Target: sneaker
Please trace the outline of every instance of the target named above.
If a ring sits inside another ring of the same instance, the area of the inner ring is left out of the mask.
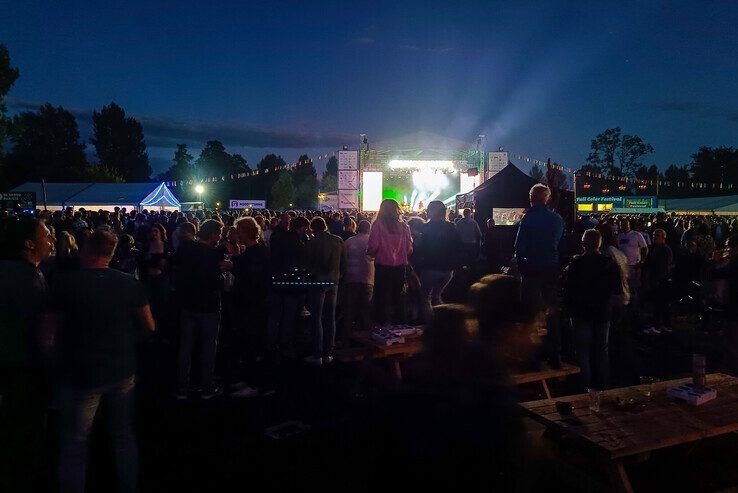
[[[301,311],[300,314],[301,317],[310,317],[311,315],[310,311],[306,308],[308,307],[303,306]]]
[[[333,362],[334,361],[334,357],[332,356],[325,356],[321,359],[323,360],[323,364],[329,364]]]
[[[230,396],[235,397],[244,398],[253,397],[258,395],[258,389],[253,388],[247,385],[230,394]]]
[[[646,329],[644,329],[642,333],[645,335],[652,336],[660,335],[661,333],[659,330],[654,327],[650,327]]]
[[[212,398],[216,397],[222,394],[223,392],[222,388],[216,387],[215,386],[212,390],[201,393],[200,398],[204,400],[208,400]]]
[[[661,332],[664,333],[671,333],[674,331],[670,328],[665,326],[661,326],[657,329]]]
[[[186,393],[178,392],[174,392],[172,395],[173,398],[177,400],[184,400],[188,399],[188,394]]]
[[[314,356],[308,356],[304,358],[303,357],[303,361],[308,364],[316,366],[321,366],[323,363],[323,358]]]

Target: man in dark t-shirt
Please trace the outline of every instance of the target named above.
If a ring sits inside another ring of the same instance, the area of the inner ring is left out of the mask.
[[[81,258],[81,269],[60,274],[54,282],[52,306],[59,319],[58,344],[60,374],[59,471],[60,490],[65,491],[84,491],[87,453],[87,441],[98,409],[102,404],[107,410],[108,428],[113,446],[115,467],[120,491],[137,491],[137,452],[133,429],[133,397],[135,365],[134,348],[138,331],[151,331],[155,329],[153,317],[142,285],[133,276],[108,268],[117,244],[117,238],[111,231],[97,230],[84,243]]]
[[[0,397],[0,491],[33,491],[40,488],[38,483],[42,467],[47,403],[45,380],[40,358],[47,299],[47,283],[39,267],[40,263],[48,258],[53,248],[53,236],[42,221],[26,218],[17,221],[8,219],[6,223],[0,225],[0,241],[3,258],[0,262]]]
[[[199,352],[199,381],[202,386],[201,398],[208,399],[221,393],[221,389],[214,386],[213,377],[221,311],[221,291],[223,286],[222,271],[233,267],[232,262],[224,259],[225,251],[216,247],[221,239],[223,227],[222,223],[211,219],[203,222],[197,234],[197,240],[184,242],[180,246],[174,259],[177,270],[177,291],[182,309],[180,317],[180,337],[178,353],[175,399],[187,399],[190,383],[190,369],[194,350]]]
[[[601,235],[598,230],[590,229],[583,234],[582,241],[584,253],[573,258],[566,271],[564,287],[564,296],[567,309],[572,321],[578,363],[581,369],[580,380],[582,391],[591,387],[593,379],[591,374],[596,373],[598,386],[595,388],[605,389],[609,383],[609,328],[613,296],[621,294],[622,282],[619,269],[613,260],[599,252],[602,241]]]

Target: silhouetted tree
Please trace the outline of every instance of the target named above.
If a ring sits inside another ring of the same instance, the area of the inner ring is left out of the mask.
[[[295,195],[294,202],[296,208],[315,208],[317,204],[318,185],[317,174],[314,164],[310,158],[306,155],[301,155],[298,160],[300,164],[291,171],[293,181],[295,188]]]
[[[167,171],[158,176],[157,181],[177,180],[184,180],[191,179],[194,175],[195,169],[193,163],[195,157],[188,152],[187,144],[177,144],[177,148],[175,151],[172,161],[173,163]]]
[[[664,180],[675,183],[687,183],[690,179],[690,171],[688,166],[681,167],[671,164],[665,171],[663,175]]]
[[[114,170],[102,165],[96,165],[92,164],[87,166],[85,172],[85,181],[91,182],[108,183],[123,183],[125,182],[123,178],[117,170]]]
[[[241,173],[251,171],[251,169],[246,160],[242,155],[238,154],[233,154],[231,157],[230,173]]]
[[[705,147],[701,147],[696,153],[692,155],[692,161],[690,165],[690,169],[694,182],[733,184],[734,186],[738,185],[738,150],[731,147],[726,147],[722,146],[717,148]]]
[[[10,57],[9,53],[5,45],[0,44],[0,159],[2,159],[3,153],[3,148],[7,135],[10,122],[6,115],[7,108],[5,102],[5,97],[19,76],[19,72],[17,68],[11,66]]]
[[[638,135],[623,135],[619,126],[611,129],[607,129],[596,136],[591,142],[591,151],[587,158],[588,169],[584,171],[604,172],[612,176],[634,176],[635,171],[642,165],[641,157],[654,152],[653,147],[642,140]]]
[[[544,174],[542,169],[541,168],[538,164],[534,164],[529,173],[529,177],[530,176],[540,182],[542,182],[544,178]]]
[[[229,173],[231,168],[232,160],[231,156],[226,152],[225,147],[220,141],[212,140],[207,142],[195,163],[196,174],[199,178],[218,177]]]
[[[635,178],[642,180],[659,180],[659,173],[658,168],[654,165],[647,167],[643,165],[636,170],[634,174]]]
[[[335,156],[331,156],[326,163],[326,168],[321,177],[320,189],[325,192],[335,192],[338,188],[338,180],[337,176],[338,166],[338,161]]]
[[[332,176],[337,180],[338,162],[337,158],[335,156],[331,156],[326,163],[326,169],[323,173],[321,179],[322,183],[327,177]]]
[[[252,189],[254,197],[269,200],[271,196],[273,186],[279,177],[281,172],[273,170],[277,167],[284,166],[286,163],[282,157],[274,154],[266,154],[260,161],[257,166],[259,175],[252,179],[253,181]]]
[[[279,209],[284,209],[290,207],[290,203],[294,205],[295,195],[295,188],[291,174],[287,172],[280,172],[277,180],[273,185],[271,191],[271,197],[269,201],[269,207]]]
[[[152,170],[150,166],[142,126],[135,118],[127,117],[124,110],[112,101],[109,105],[105,106],[99,112],[93,111],[93,137],[89,140],[94,146],[100,164],[118,172],[126,182],[144,182],[149,180]]]
[[[85,180],[88,165],[85,153],[85,145],[81,142],[77,124],[73,115],[61,107],[55,107],[47,103],[36,112],[28,111],[20,113],[13,118],[11,126],[11,136],[12,148],[6,159],[6,176],[11,185],[15,185],[27,181],[37,181],[42,180],[67,182]]]

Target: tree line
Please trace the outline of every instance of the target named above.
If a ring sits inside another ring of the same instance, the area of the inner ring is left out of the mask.
[[[0,189],[7,189],[28,181],[69,182],[151,182],[152,173],[145,141],[144,130],[140,122],[128,115],[122,107],[113,102],[92,113],[93,134],[89,141],[94,149],[94,163],[89,160],[86,142],[82,141],[75,116],[63,107],[44,104],[35,111],[25,111],[9,118],[4,98],[20,75],[18,69],[12,66],[7,48],[0,44]],[[266,199],[272,207],[314,207],[317,203],[318,179],[314,164],[305,154],[299,158],[301,165],[290,170],[273,170],[286,164],[281,156],[268,154],[257,164],[257,169],[270,172],[242,179],[208,184],[207,200],[213,204],[233,198]],[[206,178],[227,176],[252,171],[247,160],[238,153],[229,154],[223,143],[217,140],[207,141],[197,158],[190,153],[187,144],[177,144],[169,170],[154,177],[158,181],[192,181],[197,183]],[[337,177],[337,161],[333,158],[323,176],[325,191],[335,190]],[[182,200],[195,200],[194,186],[184,186],[174,190]]]
[[[590,152],[580,171],[603,176],[602,185],[606,186],[610,178],[626,177],[644,181],[661,182],[658,191],[659,196],[666,198],[670,197],[730,194],[738,194],[738,149],[731,147],[700,147],[691,157],[691,161],[686,164],[672,164],[662,170],[656,166],[644,163],[645,157],[654,152],[654,148],[637,135],[624,134],[619,126],[602,131],[591,141]],[[535,164],[529,174],[540,181],[546,181],[543,168]],[[656,185],[648,185],[647,194],[656,194]],[[628,184],[628,193],[638,194],[637,187]],[[691,184],[707,184],[705,188],[692,187]]]

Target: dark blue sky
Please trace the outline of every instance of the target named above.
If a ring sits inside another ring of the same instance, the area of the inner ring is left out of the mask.
[[[114,100],[143,122],[155,172],[165,168],[175,142],[184,141],[195,147],[206,139],[220,136],[231,152],[242,152],[253,165],[265,153],[276,149],[291,161],[301,153],[333,150],[343,143],[356,146],[360,132],[374,141],[423,130],[472,141],[479,132],[487,135],[487,149],[500,146],[541,159],[549,157],[576,167],[585,160],[591,138],[605,128],[620,125],[624,132],[639,134],[657,150],[648,162],[664,167],[671,163],[684,164],[700,145],[738,145],[738,2],[462,2],[360,2],[193,2],[11,2],[0,0],[1,11],[10,15],[1,20],[0,41],[6,44],[21,75],[9,97],[12,112],[45,101],[77,110],[83,132],[89,133],[88,112]]]

